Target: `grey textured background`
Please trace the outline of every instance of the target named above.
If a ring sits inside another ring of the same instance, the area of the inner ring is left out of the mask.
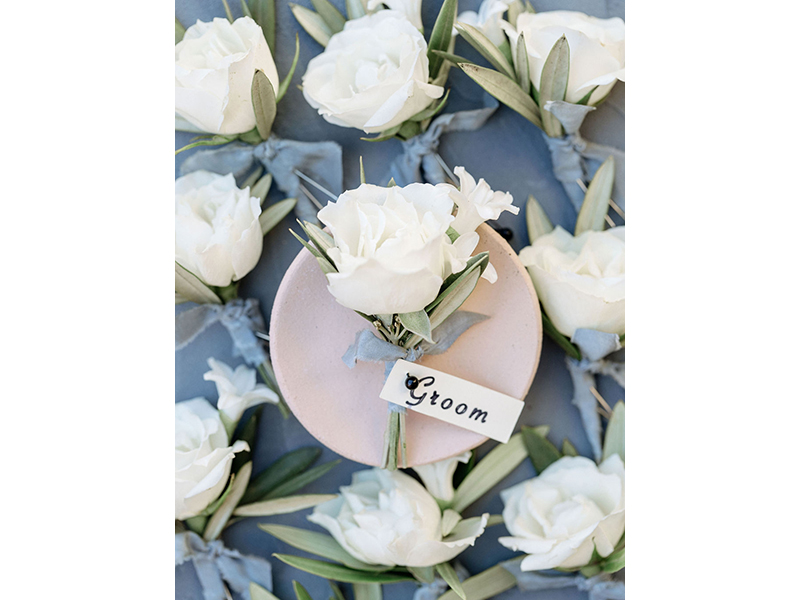
[[[529,194],[534,194],[554,223],[571,230],[577,217],[562,187],[552,175],[549,153],[538,129],[508,108],[502,106],[480,131],[446,134],[442,139],[440,154],[451,167],[462,165],[477,178],[482,177],[495,189],[511,192],[521,208]],[[274,130],[278,136],[302,141],[333,140],[343,147],[345,189],[358,186],[358,156],[363,156],[368,179],[384,174],[391,159],[400,151],[400,144],[393,140],[377,144],[360,141],[361,132],[329,125],[305,102],[297,86],[309,60],[322,49],[299,27],[284,0],[277,0],[277,39],[276,62],[281,76],[287,73],[292,60],[295,32],[300,34],[300,59],[293,84],[280,104]],[[572,387],[564,362],[564,353],[545,337],[541,361],[519,423],[527,425],[551,424],[551,440],[569,437],[581,454],[590,454],[577,411],[570,403]],[[176,402],[200,396],[216,401],[215,385],[202,379],[210,356],[236,367],[242,360],[232,358],[230,338],[220,324],[207,329],[190,347],[176,353]],[[258,298],[267,321],[281,277],[300,247],[288,232],[287,225],[268,233],[259,265],[241,282],[240,296]],[[255,474],[287,451],[306,445],[320,446],[294,418],[284,421],[275,408],[265,406],[254,458]],[[244,553],[268,557],[274,553],[300,553],[256,528],[260,520],[302,527],[316,528],[304,519],[308,512],[261,519],[245,519],[228,528],[222,536],[225,544]],[[624,84],[618,84],[606,102],[586,119],[582,132],[587,139],[624,149]],[[516,554],[496,542],[507,531],[500,525],[488,529],[459,559],[473,575]],[[331,594],[326,580],[303,573],[273,559],[274,593],[283,600],[293,600],[292,579],[299,580],[316,600],[326,600]],[[596,17],[624,17],[624,0],[532,0],[535,10],[579,10]],[[452,89],[446,112],[479,106],[482,90],[457,69],[452,69],[449,84]],[[176,0],[176,16],[187,27],[199,19],[205,21],[225,15],[221,0]],[[502,483],[465,512],[465,516],[503,512],[498,491],[534,475],[527,460]],[[365,467],[346,460],[306,490],[312,493],[329,493],[350,482],[350,474]],[[176,568],[176,599],[201,600],[200,587],[191,565]],[[518,251],[527,244],[523,209],[518,217],[504,213],[498,225],[512,228],[514,236],[510,243]],[[585,600],[587,594],[571,589],[527,594],[545,600]],[[383,586],[386,600],[410,599],[415,588],[411,583]],[[624,391],[607,378],[600,379],[599,390],[611,404],[624,397]],[[423,0],[423,22],[428,36],[441,3],[437,0]],[[456,52],[481,64],[487,64],[462,40],[457,41]],[[460,0],[459,11],[477,10],[481,0]],[[193,134],[176,133],[176,149],[186,144]],[[497,597],[506,600],[524,596],[513,589]],[[319,463],[339,458],[326,448]],[[234,16],[242,15],[238,2],[229,0]],[[495,444],[491,441],[477,449],[481,457]],[[193,151],[176,156],[176,178],[179,165]],[[267,202],[283,199],[279,191],[273,189]],[[341,585],[347,597],[353,598],[349,585]],[[344,0],[333,0],[343,11]],[[310,6],[310,0],[297,0],[301,5]]]

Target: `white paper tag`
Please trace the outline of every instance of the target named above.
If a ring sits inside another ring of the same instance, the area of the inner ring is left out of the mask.
[[[398,360],[389,375],[380,394],[381,399],[475,432],[504,443],[508,442],[524,406],[523,401],[437,370],[403,360]],[[405,386],[409,375],[417,378],[419,384],[413,390]]]

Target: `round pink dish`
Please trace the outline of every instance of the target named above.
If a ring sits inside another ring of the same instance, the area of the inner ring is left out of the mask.
[[[314,257],[306,249],[302,249],[287,271],[279,287],[271,315],[270,334],[271,357],[278,383],[291,410],[303,426],[323,444],[344,457],[366,465],[379,466],[381,458],[388,403],[378,397],[384,382],[384,363],[359,363],[350,370],[341,358],[360,330],[371,327],[361,316],[337,303],[328,291],[326,279]],[[523,400],[529,391],[539,362],[542,340],[542,326],[538,299],[529,276],[511,247],[490,227],[484,224],[477,230],[481,239],[475,252],[488,251],[499,278],[493,285],[482,278],[462,308],[491,317],[470,328],[443,354],[422,357],[421,364]],[[476,447],[488,439],[484,436],[409,410],[406,417],[407,466],[422,465],[454,456]]]

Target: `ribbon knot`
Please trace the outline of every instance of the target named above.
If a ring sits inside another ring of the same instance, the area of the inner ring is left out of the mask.
[[[228,548],[219,540],[207,542],[194,532],[184,532],[175,535],[175,562],[176,566],[192,561],[202,588],[204,600],[223,600],[227,597],[224,582],[245,600],[250,600],[249,587],[251,581],[267,589],[272,591],[272,581],[271,566],[268,561],[260,557],[240,554],[238,551]]]
[[[574,587],[580,591],[587,592],[590,600],[625,600],[625,588],[624,581],[614,580],[613,576],[605,573],[601,573],[592,577],[587,578],[579,573],[573,574],[546,575],[540,572],[528,571],[521,571],[521,560],[512,560],[501,563],[501,566],[514,576],[517,581],[518,590],[533,592]]]

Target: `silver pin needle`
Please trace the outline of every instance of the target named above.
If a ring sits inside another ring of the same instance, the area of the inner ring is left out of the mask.
[[[325,194],[333,200],[337,200],[337,196],[315,181],[301,172],[295,169],[294,174]]]
[[[310,191],[301,183],[299,186],[301,190],[310,200],[317,208],[318,210],[322,210],[323,207],[320,203]]]

